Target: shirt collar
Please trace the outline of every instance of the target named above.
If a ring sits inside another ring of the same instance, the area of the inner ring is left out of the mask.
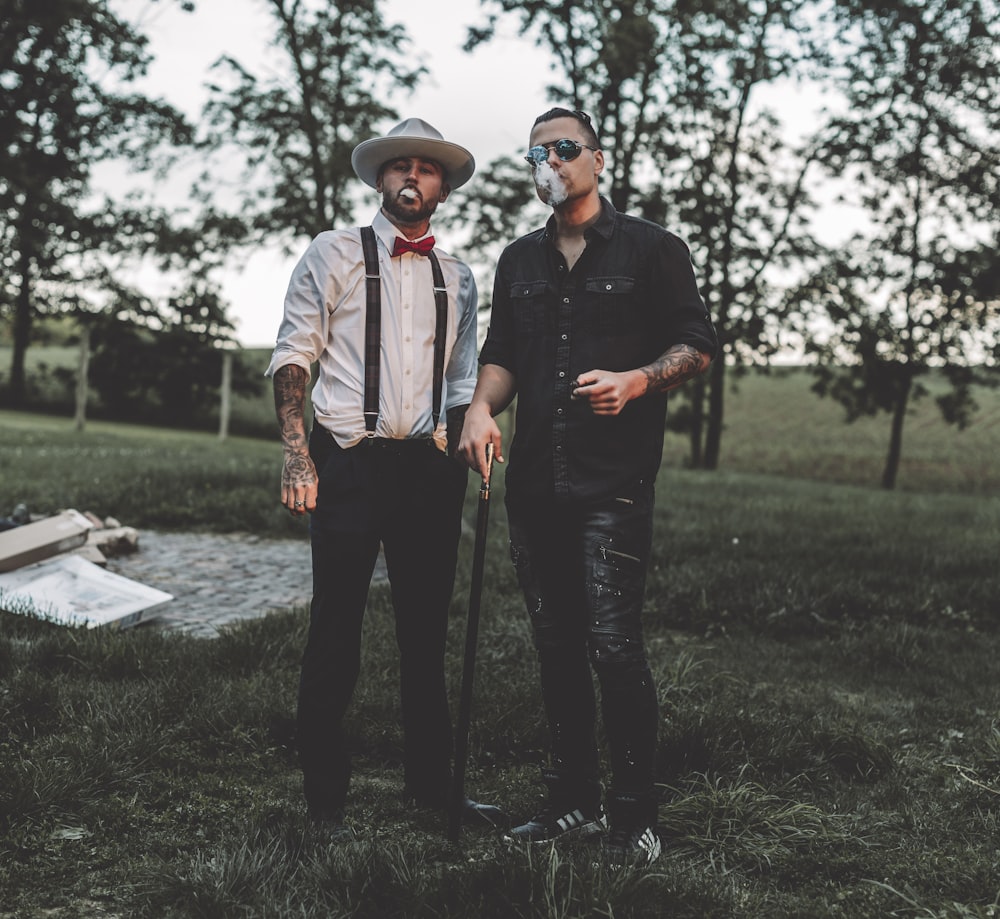
[[[371,225],[377,235],[382,241],[390,252],[393,250],[395,237],[403,235],[399,228],[395,226],[392,222],[387,219],[380,208],[372,220]],[[429,228],[427,233],[417,239],[413,240],[415,242],[432,234]]]
[[[596,222],[586,232],[585,236],[596,233],[607,239],[611,238],[616,220],[617,212],[611,202],[603,196],[599,196],[601,207],[601,212]],[[540,241],[551,241],[555,235],[555,219],[554,215],[547,220]]]

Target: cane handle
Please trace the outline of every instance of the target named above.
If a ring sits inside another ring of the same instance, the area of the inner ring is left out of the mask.
[[[485,447],[485,465],[482,476],[482,484],[481,491],[484,495],[488,495],[492,471],[494,451],[494,447],[492,442],[488,442]]]

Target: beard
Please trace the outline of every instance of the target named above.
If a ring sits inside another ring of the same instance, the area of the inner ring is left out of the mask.
[[[399,197],[398,193],[394,195],[383,192],[382,208],[401,225],[419,224],[430,219],[437,207],[437,201],[427,202],[421,198],[409,199]]]

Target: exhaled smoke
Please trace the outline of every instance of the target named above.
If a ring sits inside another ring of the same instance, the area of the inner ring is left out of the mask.
[[[412,199],[417,198],[417,194],[412,188],[406,187],[399,192],[400,196],[406,197]]]
[[[542,197],[548,205],[555,207],[564,202],[567,197],[566,187],[562,179],[552,168],[547,161],[537,166],[534,172],[534,179],[537,189],[542,193]]]

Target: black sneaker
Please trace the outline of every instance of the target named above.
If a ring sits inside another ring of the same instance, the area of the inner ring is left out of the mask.
[[[655,861],[661,853],[661,843],[656,830],[657,814],[657,801],[655,791],[651,789],[636,792],[612,790],[608,793],[607,804],[610,820],[610,831],[604,847],[605,864],[612,869],[630,866],[645,867]]]
[[[613,870],[628,867],[645,867],[651,864],[660,856],[662,849],[659,837],[654,826],[619,826],[613,825],[604,846],[604,856],[606,865]]]
[[[604,832],[608,826],[603,807],[599,805],[593,810],[585,811],[578,808],[566,811],[549,805],[525,824],[513,828],[503,837],[506,842],[517,842],[538,843],[569,836],[585,838]]]

